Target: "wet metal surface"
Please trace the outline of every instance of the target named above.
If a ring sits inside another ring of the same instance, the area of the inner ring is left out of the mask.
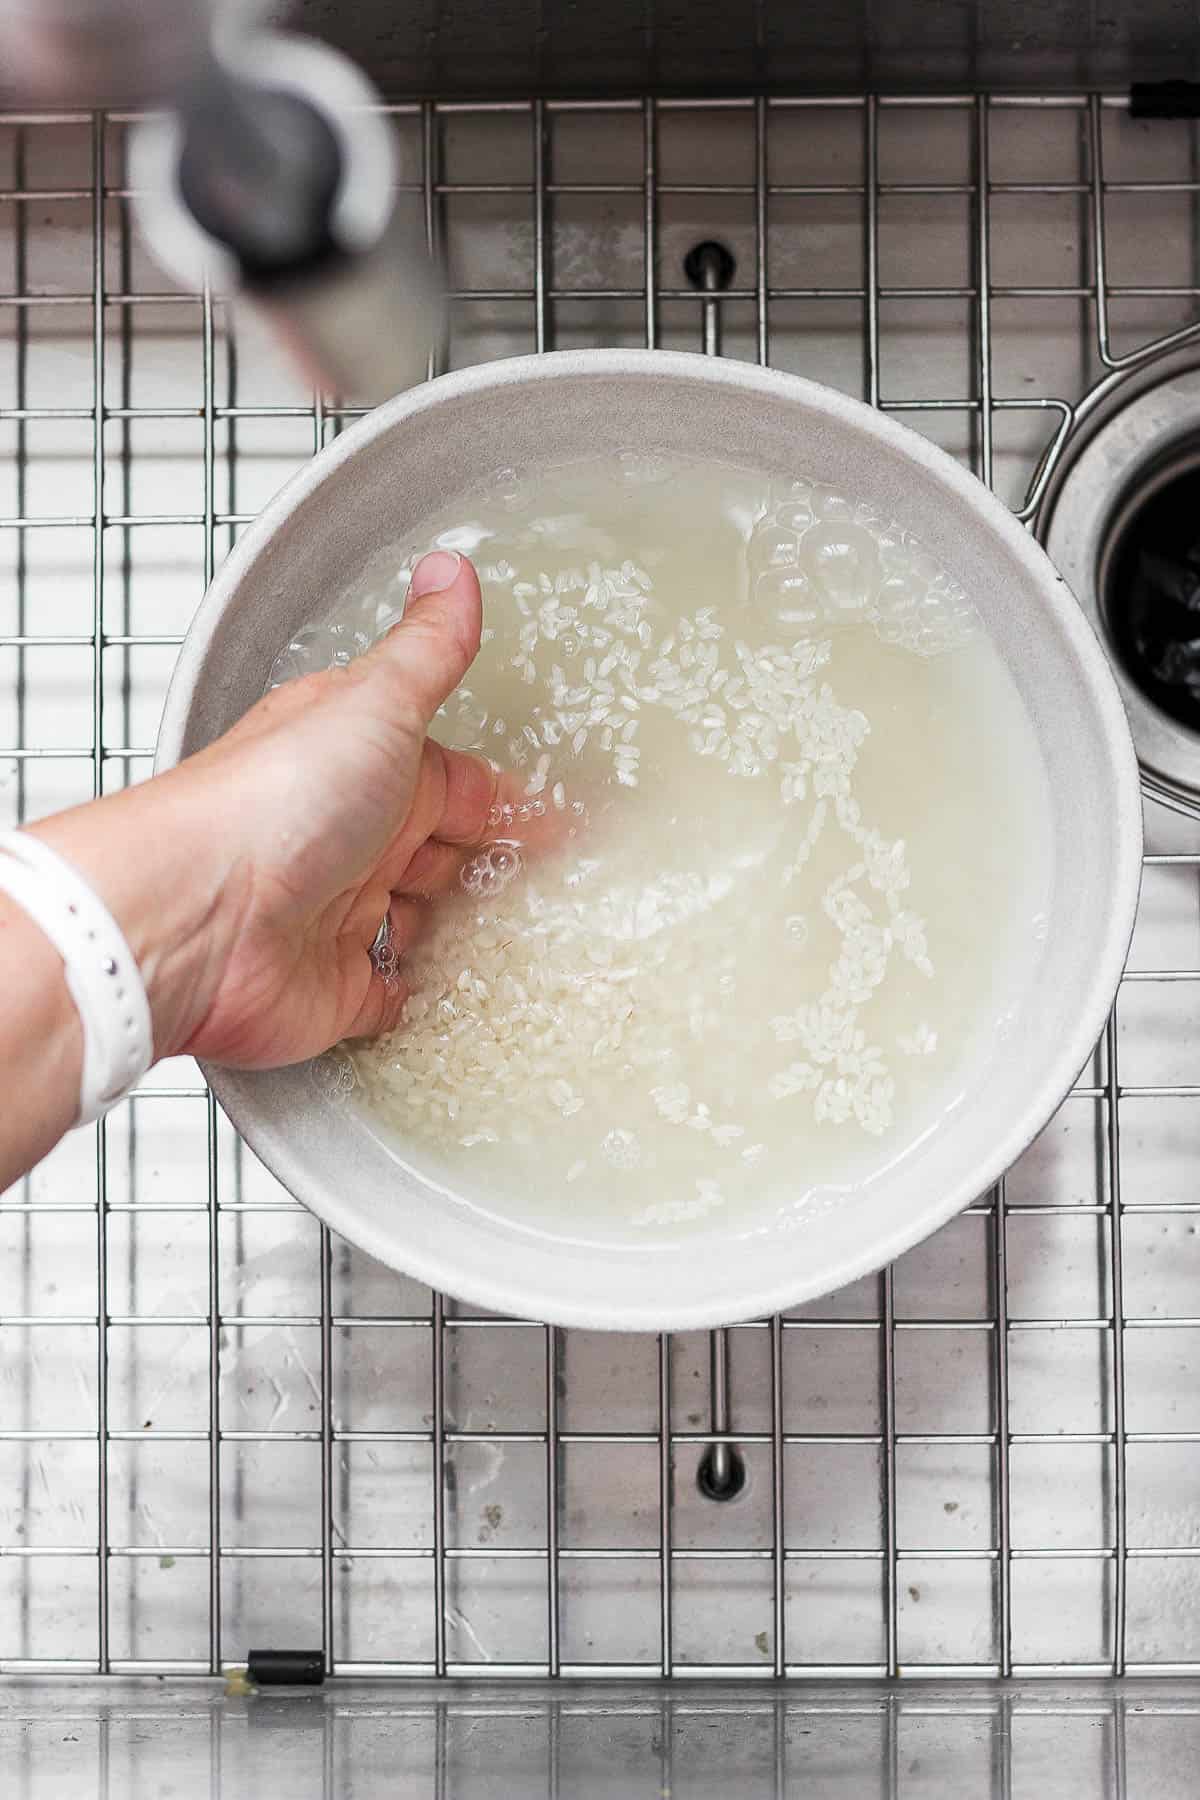
[[[245,1153],[185,1062],[160,1067],[102,1129],[75,1134],[0,1203],[0,1669],[205,1675],[259,1647],[316,1647],[346,1677],[638,1675],[628,1741],[661,1744],[668,1705],[685,1744],[726,1730],[707,1685],[686,1703],[648,1684],[661,1675],[755,1676],[763,1701],[735,1700],[772,1794],[781,1730],[802,1773],[814,1746],[770,1677],[1200,1672],[1200,993],[1200,823],[1152,808],[1140,924],[1114,1020],[1071,1098],[1004,1185],[886,1273],[781,1319],[667,1341],[570,1333],[467,1313],[332,1238]],[[1023,513],[1037,494],[1040,460],[1100,372],[1192,322],[1200,300],[1193,221],[1198,188],[1192,125],[1132,123],[1118,105],[1080,96],[1054,100],[556,104],[396,109],[412,208],[447,250],[454,299],[447,363],[586,342],[694,348],[718,334],[722,354],[774,362],[874,400],[959,455]],[[349,415],[313,400],[211,295],[173,296],[128,232],[120,119],[80,116],[0,125],[0,826],[147,773],[165,679],[205,581],[257,507]],[[1109,1789],[1004,1786],[1005,1699],[987,1689],[976,1713],[914,1710],[865,1686],[823,1738],[850,1769],[908,1767],[906,1745],[948,1733],[972,1769],[955,1792],[1170,1792],[1122,1782],[1113,1695],[1028,1727],[1069,1779],[1076,1740],[1108,1768]],[[294,1747],[196,1687],[154,1700],[179,1712],[174,1741]],[[375,1692],[389,1719],[413,1717],[425,1760],[478,1733],[396,1684]],[[539,1788],[560,1744],[587,1743],[591,1727],[544,1694],[531,1703]],[[317,1720],[298,1793],[323,1793],[341,1688],[296,1717]],[[717,1505],[696,1482],[716,1438],[736,1446],[747,1477],[737,1498]],[[688,282],[683,257],[705,238],[728,245],[737,270],[717,299]],[[106,1756],[135,1728],[109,1723]],[[914,1774],[904,1794],[948,1791]],[[99,1744],[100,1709],[79,1739]]]

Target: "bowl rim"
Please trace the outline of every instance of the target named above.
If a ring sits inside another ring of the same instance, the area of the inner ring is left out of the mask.
[[[780,1258],[780,1270],[718,1308],[663,1291],[661,1310],[615,1297],[601,1311],[556,1289],[533,1292],[522,1281],[521,1257],[499,1258],[467,1275],[437,1249],[396,1252],[392,1234],[310,1173],[282,1130],[257,1114],[245,1089],[254,1074],[203,1064],[214,1094],[250,1148],[288,1189],[319,1218],[381,1260],[433,1288],[503,1314],[593,1329],[665,1331],[702,1328],[767,1316],[825,1294],[880,1269],[943,1225],[998,1182],[1051,1118],[1090,1056],[1111,1012],[1134,928],[1142,868],[1142,813],[1138,767],[1120,692],[1094,630],[1041,546],[993,492],[939,447],[866,404],[809,379],[771,368],[688,352],[623,349],[548,352],[483,364],[439,377],[380,405],[311,459],[277,492],[239,540],[211,583],[185,636],[164,703],[154,766],[157,773],[178,763],[194,688],[214,636],[248,572],[296,510],[347,462],[406,421],[450,402],[533,382],[611,378],[703,383],[770,400],[789,400],[869,437],[888,455],[921,470],[941,487],[949,501],[997,536],[1054,617],[1090,694],[1112,778],[1110,890],[1086,1002],[1054,1049],[1025,1104],[990,1141],[990,1153],[903,1216],[896,1227],[806,1276],[803,1258]]]

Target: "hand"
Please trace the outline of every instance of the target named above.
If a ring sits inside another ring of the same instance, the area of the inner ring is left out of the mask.
[[[160,779],[37,828],[90,873],[124,927],[148,981],[158,1055],[182,1052],[242,1067],[276,1067],[318,1054],[343,1036],[374,1035],[398,1024],[407,991],[375,970],[369,952],[386,911],[395,947],[401,954],[420,928],[430,899],[456,887],[464,860],[488,837],[491,809],[518,791],[481,759],[443,749],[426,736],[433,714],[464,676],[480,645],[482,599],[474,569],[452,553],[438,550],[416,565],[403,621],[367,654],[350,665],[287,684],[269,693],[225,736]],[[128,860],[132,822],[103,829],[93,816],[118,801],[141,808],[137,837],[159,863],[140,908],[118,863]],[[192,918],[168,917],[190,899]]]

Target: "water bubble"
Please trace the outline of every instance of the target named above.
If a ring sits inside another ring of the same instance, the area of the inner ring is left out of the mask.
[[[779,505],[774,514],[774,521],[779,528],[803,533],[813,522],[814,517],[810,501],[806,499],[802,501],[789,501]]]
[[[332,630],[323,627],[308,629],[298,633],[289,647],[298,660],[302,661],[308,670],[316,671],[328,667],[334,656],[337,641]]]
[[[312,626],[299,631],[272,665],[267,687],[272,688],[289,681],[325,671],[333,666],[345,666],[370,645],[370,639],[365,632],[344,624],[331,626]]]
[[[516,878],[523,866],[518,846],[514,842],[499,841],[483,849],[464,866],[460,873],[460,882],[465,892],[476,897],[491,897],[502,891]]]
[[[902,532],[895,525],[889,525],[874,532],[878,557],[882,568],[899,576],[907,576],[909,569],[909,555]]]
[[[817,486],[813,491],[812,498],[813,511],[816,518],[823,521],[850,522],[854,515],[854,505],[846,498],[829,489]]]
[[[812,483],[805,479],[774,478],[770,483],[769,491],[771,508],[777,513],[785,507],[801,508],[811,520],[813,491]]]
[[[827,623],[852,622],[862,617],[875,597],[879,584],[879,566],[874,540],[868,532],[852,524],[830,523],[815,527],[805,540],[805,550],[812,559],[813,581]]]
[[[800,546],[799,536],[793,531],[782,530],[766,522],[752,532],[747,551],[748,566],[753,577],[771,569],[794,566],[798,563]]]
[[[925,587],[934,586],[942,572],[934,559],[910,537],[908,541],[909,564],[914,580]]]
[[[770,568],[759,576],[755,585],[755,602],[772,616],[776,622],[792,627],[803,627],[817,622],[822,615],[807,576],[798,568]]]
[[[930,591],[920,597],[914,609],[904,642],[906,647],[923,656],[936,656],[961,647],[973,637],[978,625],[978,619],[974,609],[958,591],[951,595]]]
[[[883,643],[912,647],[915,641],[920,596],[905,576],[898,574],[885,575],[876,595],[874,623],[876,634]]]
[[[339,1049],[333,1049],[313,1060],[309,1065],[310,1078],[322,1099],[336,1103],[344,1101],[358,1084],[355,1068],[347,1053]]]
[[[365,630],[350,623],[338,623],[329,628],[329,638],[331,646],[330,666],[344,667],[370,648],[372,640]]]
[[[806,920],[802,915],[796,914],[788,917],[785,922],[785,931],[790,943],[797,948],[803,947],[807,943],[809,935],[809,928]]]
[[[268,692],[286,683],[303,677],[307,672],[289,647],[277,656],[271,667],[265,689]]]

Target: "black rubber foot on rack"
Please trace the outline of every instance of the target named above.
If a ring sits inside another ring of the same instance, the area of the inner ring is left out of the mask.
[[[1136,119],[1190,119],[1200,117],[1200,84],[1183,78],[1153,82],[1136,82],[1131,85],[1129,106],[1130,116]]]
[[[325,1677],[323,1653],[319,1650],[302,1651],[253,1650],[248,1654],[247,1671],[250,1679],[258,1687],[293,1685],[319,1686],[323,1684]]]

